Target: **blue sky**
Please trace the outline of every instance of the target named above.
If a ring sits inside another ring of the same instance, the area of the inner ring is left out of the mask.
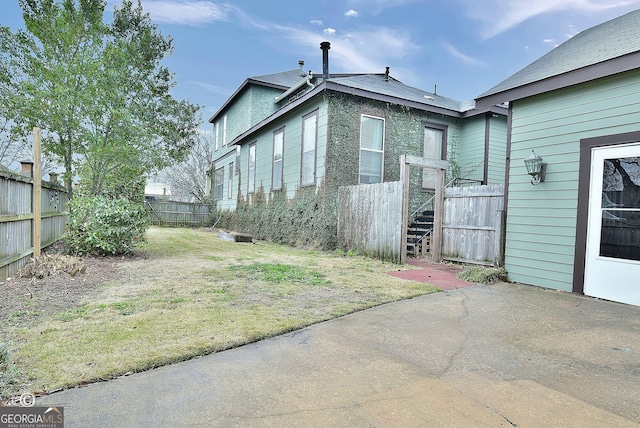
[[[391,75],[406,84],[432,92],[436,84],[438,94],[461,100],[472,99],[584,29],[640,8],[640,0],[295,0],[142,0],[143,8],[159,26],[163,34],[173,36],[175,52],[165,63],[176,75],[177,86],[173,96],[201,104],[204,122],[213,114],[247,77],[267,74],[298,68],[298,60],[305,60],[304,70],[322,73],[320,41],[331,41],[329,65],[331,72],[383,72],[388,65]],[[0,5],[0,25],[16,28],[22,26],[21,13],[16,0],[1,0]],[[108,0],[108,11],[121,1]]]

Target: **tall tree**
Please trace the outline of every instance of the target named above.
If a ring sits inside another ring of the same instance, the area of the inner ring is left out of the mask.
[[[172,197],[187,201],[194,200],[200,202],[207,200],[206,187],[206,177],[213,160],[213,138],[210,132],[199,131],[195,143],[186,159],[182,162],[174,164],[160,172],[159,178],[170,185]]]
[[[193,144],[199,121],[197,114],[199,106],[173,98],[169,90],[175,85],[174,76],[160,62],[173,50],[171,38],[163,36],[142,9],[141,4],[126,0],[114,11],[113,22],[104,24],[105,0],[19,0],[26,28],[13,33],[4,27],[0,31],[0,53],[22,97],[17,104],[16,123],[24,135],[36,125],[43,129],[43,147],[45,152],[64,164],[67,189],[72,192],[71,178],[79,172],[83,190],[88,193],[99,194],[128,186],[132,182],[139,183],[142,175],[183,159]]]

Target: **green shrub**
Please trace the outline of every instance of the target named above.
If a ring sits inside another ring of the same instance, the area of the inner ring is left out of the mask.
[[[103,196],[80,196],[75,198],[69,203],[70,217],[68,229],[65,239],[69,253],[77,255],[91,254],[100,255],[114,255],[125,254],[133,250],[135,244],[144,239],[144,235],[147,228],[146,213],[143,205],[124,198],[110,199]]]

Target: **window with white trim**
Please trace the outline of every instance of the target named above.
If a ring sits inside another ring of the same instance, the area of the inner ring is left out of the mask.
[[[360,138],[359,182],[363,184],[382,183],[383,179],[384,151],[384,132],[385,124],[384,119],[365,115],[361,115]]]
[[[284,139],[284,127],[277,130],[273,133],[273,169],[272,186],[272,190],[278,190],[282,189],[283,183],[283,161]]]
[[[223,198],[224,178],[224,166],[215,170],[214,183],[214,200],[220,200]]]
[[[214,125],[215,143],[215,151],[219,150],[219,124],[217,121]]]
[[[236,161],[235,163],[236,167],[235,174],[238,175],[240,174],[241,156],[241,147],[240,145],[236,145]]]
[[[222,146],[226,146],[227,142],[227,115],[225,114],[223,118],[223,129]]]
[[[248,185],[248,193],[250,194],[255,192],[255,188],[256,158],[256,144],[255,142],[249,145],[248,156],[248,173],[247,177]]]
[[[303,117],[302,138],[302,152],[300,185],[302,186],[315,184],[316,174],[316,157],[317,135],[317,123],[318,113],[316,111]]]
[[[232,183],[233,183],[234,169],[234,162],[230,162],[228,166],[228,199],[232,199],[233,188]]]

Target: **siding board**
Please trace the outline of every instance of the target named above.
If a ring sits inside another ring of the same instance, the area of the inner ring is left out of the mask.
[[[505,265],[509,273],[509,280],[571,291],[575,248],[579,155],[579,141],[585,138],[636,131],[640,128],[640,71],[634,71],[514,102],[512,112],[512,137]],[[530,153],[533,148],[548,164],[546,181],[536,186],[530,185],[522,159]],[[558,234],[547,246],[537,243],[529,248],[525,246],[539,232],[546,236]]]

